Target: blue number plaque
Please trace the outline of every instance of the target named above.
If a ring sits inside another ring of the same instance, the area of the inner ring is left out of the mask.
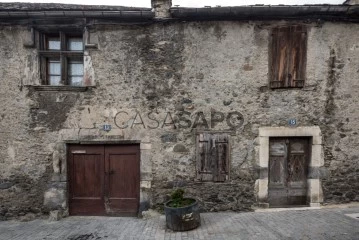
[[[104,124],[103,126],[103,130],[106,131],[110,131],[112,128],[113,127],[109,124]]]

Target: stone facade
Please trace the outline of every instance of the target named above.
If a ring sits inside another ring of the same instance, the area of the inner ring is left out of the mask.
[[[141,143],[141,209],[158,206],[168,199],[168,194],[176,187],[184,187],[188,195],[198,198],[204,211],[235,210],[249,210],[259,203],[260,168],[261,128],[270,127],[288,127],[288,119],[297,119],[297,125],[293,128],[312,127],[319,130],[317,152],[322,160],[316,172],[318,199],[314,202],[341,203],[359,200],[359,109],[359,24],[342,22],[292,21],[248,21],[152,22],[148,24],[127,24],[93,25],[88,28],[88,46],[85,50],[85,75],[87,87],[81,91],[63,88],[59,89],[40,87],[38,54],[37,49],[28,45],[32,35],[28,27],[23,25],[0,25],[0,74],[1,78],[0,99],[0,219],[9,219],[32,213],[38,215],[60,209],[63,215],[67,214],[67,187],[66,144],[77,142],[90,142]],[[286,24],[303,24],[308,28],[306,80],[305,87],[300,89],[269,89],[268,84],[269,39],[271,28]],[[204,182],[196,181],[196,132],[203,129],[203,117],[197,129],[180,127],[178,113],[187,112],[192,126],[199,112],[203,112],[209,126],[208,131],[230,132],[230,179],[223,183]],[[235,129],[224,122],[211,125],[211,115],[214,111],[226,114],[236,111],[243,115],[243,124]],[[110,124],[113,128],[109,131],[102,131],[102,124]],[[170,114],[175,123],[171,124]]]

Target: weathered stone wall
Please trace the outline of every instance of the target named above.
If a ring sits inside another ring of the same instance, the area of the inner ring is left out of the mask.
[[[23,81],[26,77],[26,73],[27,64],[32,54],[36,57],[36,51],[23,48],[23,40],[26,35],[24,29],[16,27],[0,28],[0,56],[1,60],[0,69],[1,82],[0,93],[0,117],[0,190],[0,219],[9,218],[17,215],[22,216],[30,213],[30,215],[40,213],[43,205],[43,196],[49,176],[51,172],[51,159],[50,161],[51,148],[42,142],[41,137],[36,133],[36,129],[31,128],[31,121],[30,112],[33,104],[31,99],[27,95],[27,91],[23,86]],[[43,135],[49,135],[45,131]]]
[[[98,38],[98,48],[86,51],[91,61],[95,86],[84,92],[50,92],[38,91],[26,85],[38,84],[36,49],[22,46],[29,32],[23,27],[1,27],[0,32],[0,74],[1,78],[0,99],[0,180],[1,220],[33,212],[34,214],[60,208],[66,210],[66,158],[64,140],[78,139],[91,140],[121,139],[141,141],[146,152],[141,177],[146,183],[141,184],[145,201],[153,206],[163,203],[174,187],[181,186],[187,189],[187,194],[198,198],[205,210],[248,210],[256,202],[254,184],[258,176],[256,161],[258,157],[258,128],[266,126],[287,126],[287,119],[296,118],[299,126],[319,126],[323,135],[325,168],[321,171],[325,203],[358,201],[359,115],[358,111],[359,87],[357,80],[359,76],[359,25],[340,23],[308,23],[307,80],[304,89],[269,90],[268,85],[268,56],[270,27],[284,22],[249,23],[231,22],[189,22],[183,23],[161,23],[137,26],[98,26],[91,29],[92,38]],[[223,183],[203,183],[195,181],[195,136],[196,130],[163,125],[163,121],[170,122],[168,111],[176,120],[176,113],[187,110],[192,116],[187,118],[193,123],[197,112],[203,111],[210,126],[210,115],[213,110],[226,113],[239,110],[244,116],[244,125],[237,129],[230,129],[227,124],[221,123],[210,129],[231,131],[230,181]],[[107,133],[100,130],[103,123],[111,124],[114,129]],[[142,122],[135,112],[140,113],[144,124],[132,124]],[[119,111],[126,111],[129,115],[116,115]],[[118,129],[116,124],[120,126],[129,125],[124,129]]]

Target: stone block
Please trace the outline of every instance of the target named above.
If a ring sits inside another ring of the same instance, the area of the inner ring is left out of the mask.
[[[104,134],[106,135],[104,136],[119,136],[123,137],[124,134],[122,129],[115,128],[113,129],[112,129]]]
[[[36,217],[37,216],[33,213],[27,213],[26,215],[22,216],[21,216],[19,220],[22,222],[25,222],[34,220]]]
[[[103,135],[100,129],[94,128],[87,128],[85,129],[80,129],[79,134],[79,140],[92,140],[100,138]]]
[[[151,181],[152,179],[152,172],[147,172],[141,171],[140,176],[141,174],[141,181]]]
[[[262,179],[268,179],[268,173],[269,169],[266,167],[263,167],[259,168],[259,178]]]
[[[309,179],[321,179],[325,178],[329,175],[329,171],[324,167],[323,166],[321,167],[309,167],[308,178]]]
[[[157,218],[162,215],[158,212],[152,209],[148,209],[147,211],[142,211],[142,215],[143,219]]]
[[[52,210],[54,211],[50,211],[48,220],[51,221],[59,221],[62,217],[62,215],[61,211],[57,210]]]
[[[140,149],[143,150],[151,150],[152,145],[149,143],[141,143],[140,145]]]
[[[321,204],[319,203],[312,203],[311,201],[310,206],[310,207],[314,207],[317,208],[321,206]]]
[[[140,168],[141,166],[141,173],[142,171],[145,172],[152,172],[152,165],[150,151],[148,150],[141,150],[141,161],[140,166],[141,164]]]
[[[182,144],[176,144],[173,149],[173,152],[184,153],[190,151]]]
[[[151,187],[151,181],[147,180],[141,180],[140,182],[140,186],[141,188],[145,188],[150,189]]]
[[[315,167],[320,167],[324,165],[324,159],[323,146],[321,145],[312,145],[312,152],[311,157],[310,166]]]
[[[259,152],[259,160],[257,163],[259,167],[268,168],[269,160],[269,138],[267,137],[260,137],[259,141],[260,145]]]
[[[139,207],[139,217],[143,217],[143,212],[149,210],[150,206],[150,202],[148,201],[141,201]]]
[[[59,152],[60,151],[55,150],[53,153],[52,157],[53,163],[53,169],[54,173],[60,173],[61,167],[62,156],[61,155]]]
[[[2,182],[4,183],[0,183],[0,189],[7,189],[13,186],[15,183],[11,182]]]
[[[257,194],[257,201],[261,203],[266,203],[268,198],[268,179],[257,179],[255,183],[255,191]]]
[[[78,140],[79,136],[79,130],[81,129],[62,129],[59,131],[58,138],[58,139],[60,142],[65,141],[73,141]]]
[[[320,134],[319,136],[317,135],[315,136],[313,136],[312,141],[313,141],[312,144],[315,145],[322,145],[323,144],[322,141],[322,137]]]
[[[277,137],[275,136],[282,137],[294,137],[299,136],[297,137],[304,136],[321,136],[321,132],[319,127],[318,126],[314,126],[312,127],[297,127],[293,128],[285,127],[264,127],[259,129],[259,136],[264,137]]]
[[[163,143],[170,142],[177,142],[177,134],[173,133],[168,133],[161,135],[161,140]]]
[[[49,190],[45,192],[44,197],[44,206],[50,209],[52,209],[56,210],[60,208],[65,208],[67,204],[66,197],[66,192],[64,189],[50,188]]]
[[[307,195],[310,203],[322,203],[323,201],[323,193],[321,183],[322,182],[318,179],[309,179],[307,180],[308,186],[308,191]]]

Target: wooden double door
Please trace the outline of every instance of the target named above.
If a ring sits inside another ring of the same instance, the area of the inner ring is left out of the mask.
[[[296,138],[270,138],[269,147],[269,171],[268,198],[270,207],[286,207],[296,205],[307,205],[307,181],[309,158],[310,158],[309,149],[309,138]]]
[[[139,145],[69,145],[68,148],[69,207],[70,215],[112,215],[129,216],[136,215],[138,211],[139,201],[140,175],[140,150]]]

